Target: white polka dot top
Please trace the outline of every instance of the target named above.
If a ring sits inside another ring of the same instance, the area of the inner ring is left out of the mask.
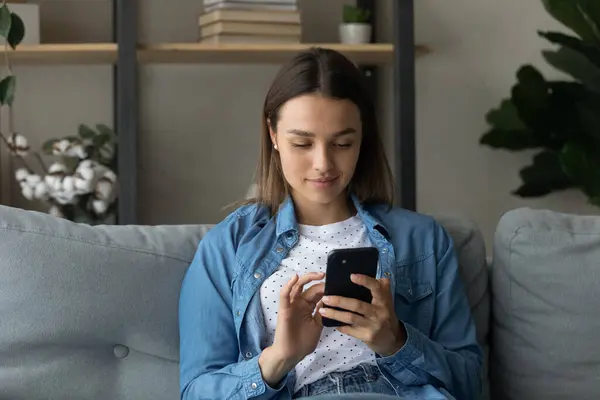
[[[277,321],[277,313],[281,288],[295,274],[301,276],[309,272],[326,272],[327,254],[334,249],[372,246],[365,227],[362,221],[357,215],[344,221],[322,226],[299,225],[299,241],[282,262],[280,268],[263,283],[260,289],[260,294],[267,332],[267,337],[263,345],[267,347],[273,343],[274,335]],[[348,370],[364,362],[375,364],[375,355],[363,342],[343,334],[332,328],[324,327],[320,341],[315,351],[298,364],[295,369],[297,379],[295,387],[295,392],[303,386],[319,379],[331,372]],[[314,284],[319,282],[314,282],[305,286],[305,290]]]

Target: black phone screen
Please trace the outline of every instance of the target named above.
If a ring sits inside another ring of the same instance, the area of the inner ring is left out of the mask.
[[[372,297],[370,290],[351,281],[351,274],[361,274],[376,278],[378,265],[379,254],[377,249],[373,247],[363,247],[359,248],[336,249],[330,252],[328,256],[324,291],[325,295],[333,295],[356,299],[367,303],[371,303]],[[323,325],[329,327],[342,326],[347,324],[323,317]]]

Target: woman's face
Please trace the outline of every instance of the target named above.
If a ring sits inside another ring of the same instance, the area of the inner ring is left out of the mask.
[[[277,124],[277,132],[270,131],[272,142],[278,147],[284,177],[291,188],[294,199],[304,203],[329,204],[338,200],[345,195],[345,190],[353,176],[359,155],[362,134],[359,108],[351,101],[328,98],[317,94],[308,94],[291,99],[281,107]]]

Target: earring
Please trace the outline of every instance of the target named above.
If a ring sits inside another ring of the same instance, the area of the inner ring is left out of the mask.
[[[278,150],[278,148],[277,144],[274,144],[273,146],[275,150]]]

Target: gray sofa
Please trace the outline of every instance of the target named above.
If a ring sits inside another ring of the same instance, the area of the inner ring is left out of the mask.
[[[0,399],[20,400],[55,399],[178,399],[178,296],[181,281],[199,242],[210,226],[110,226],[92,227],[54,218],[49,215],[0,206]],[[487,267],[482,237],[474,224],[454,216],[442,215],[436,217],[453,237],[458,251],[462,274],[477,325],[480,341],[489,356],[485,373],[486,392],[492,392],[492,399],[600,399],[600,287],[600,217],[569,216],[548,211],[520,209],[506,213],[499,223],[495,238],[493,266]]]

